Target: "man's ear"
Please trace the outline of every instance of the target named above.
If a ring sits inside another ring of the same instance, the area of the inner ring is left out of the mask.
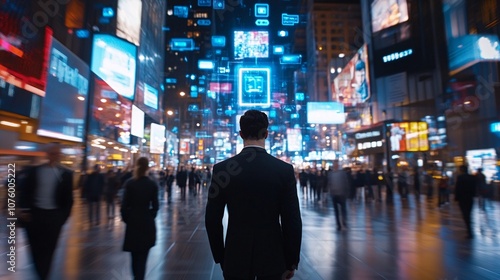
[[[266,130],[264,137],[264,139],[267,139],[268,135],[268,131]]]
[[[243,139],[245,139],[241,130],[239,132],[240,137]]]

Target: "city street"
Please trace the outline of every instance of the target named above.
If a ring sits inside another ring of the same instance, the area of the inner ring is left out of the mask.
[[[439,279],[500,279],[500,202],[492,202],[486,205],[485,211],[479,210],[476,203],[473,212],[473,223],[475,238],[471,240],[465,238],[466,234],[457,205],[452,203],[437,209],[437,202],[422,196],[418,202],[412,194],[407,200],[402,200],[396,193],[393,204],[375,201],[357,201],[348,203],[348,214],[349,226],[347,230],[337,231],[331,201],[311,201],[300,194],[303,224],[303,239],[301,261],[295,279]],[[172,204],[162,202],[157,220],[157,242],[149,254],[146,279],[181,279],[192,280],[223,279],[219,266],[213,263],[204,224],[204,209],[206,201],[206,190],[195,197],[190,193],[185,201],[181,201],[178,193],[174,194]],[[89,226],[86,222],[87,215],[85,205],[77,198],[70,221],[65,225],[55,257],[51,279],[116,280],[131,279],[129,254],[121,250],[124,231],[124,225],[118,216],[108,223],[102,223],[98,226]],[[16,273],[8,272],[6,264],[8,249],[7,238],[8,232],[3,225],[1,232],[1,263],[0,279],[35,279],[24,232],[18,228],[16,235]],[[1,220],[6,224],[6,217],[2,213]]]

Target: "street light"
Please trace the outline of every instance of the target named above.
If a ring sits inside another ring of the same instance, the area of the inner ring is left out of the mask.
[[[169,123],[169,117],[173,116],[174,115],[174,111],[170,110],[166,110],[165,125],[165,132],[166,130],[165,138],[164,151],[165,149],[164,156],[164,168],[168,169],[169,155],[168,142],[166,137],[169,136],[170,132]]]

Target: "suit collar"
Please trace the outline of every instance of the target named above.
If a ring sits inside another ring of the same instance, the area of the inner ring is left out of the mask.
[[[267,153],[267,151],[263,148],[259,146],[255,146],[251,145],[253,146],[247,146],[242,149],[241,153],[253,151],[259,152],[263,152]]]

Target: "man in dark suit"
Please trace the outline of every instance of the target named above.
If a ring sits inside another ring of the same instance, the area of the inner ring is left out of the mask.
[[[240,119],[240,135],[244,141],[244,149],[237,155],[214,166],[211,181],[205,219],[207,232],[213,256],[216,263],[220,263],[225,279],[275,279],[292,278],[299,262],[302,231],[302,223],[300,214],[294,170],[292,166],[268,154],[265,149],[265,140],[268,135],[268,119],[264,113],[254,110],[249,110]],[[222,221],[226,205],[229,213],[229,219],[226,238],[224,243]]]
[[[455,199],[458,203],[461,211],[464,222],[465,222],[468,234],[466,237],[470,239],[473,238],[473,233],[471,223],[471,213],[473,205],[473,199],[476,194],[476,180],[474,176],[468,173],[468,169],[466,165],[459,166],[460,173],[457,178],[455,188]]]
[[[20,186],[20,208],[24,209],[24,214],[19,218],[24,222],[35,268],[40,279],[47,279],[49,274],[52,260],[59,236],[62,227],[68,218],[70,214],[73,203],[73,197],[72,193],[73,185],[73,172],[60,165],[61,148],[59,143],[49,143],[46,148],[48,163],[33,167],[28,170],[24,179]]]

